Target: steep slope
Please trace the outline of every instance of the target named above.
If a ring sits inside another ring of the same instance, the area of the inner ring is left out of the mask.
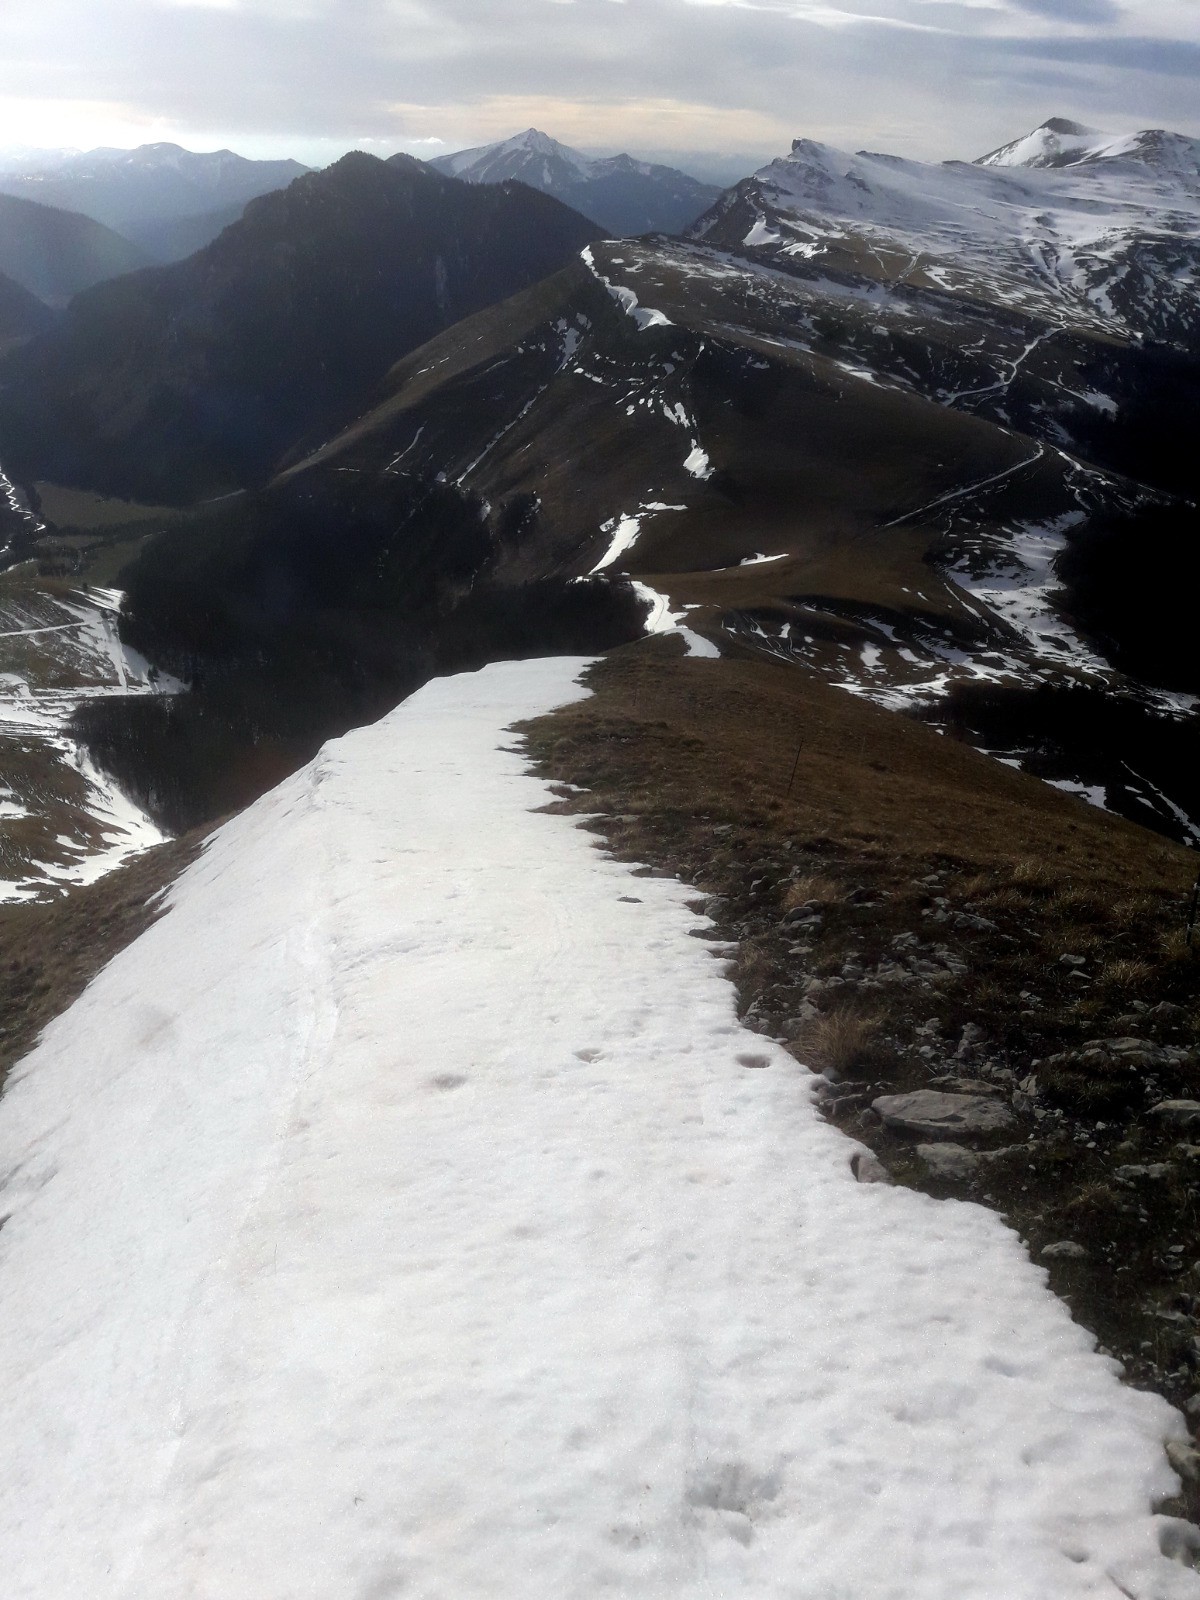
[[[446,326],[561,267],[597,230],[558,202],[518,185],[475,187],[444,178],[413,162],[390,164],[356,153],[250,205],[245,216],[194,258],[104,287],[75,301],[61,325],[5,365],[0,410],[0,455],[14,477],[47,479],[158,502],[176,502],[228,492],[262,476],[294,441],[342,424],[396,358]]]
[[[13,279],[0,274],[0,350],[17,341],[22,340],[46,328],[53,319],[53,314],[45,303]]]
[[[138,244],[154,262],[164,264],[182,260],[207,246],[227,227],[241,219],[246,203],[236,201],[221,208],[180,216],[153,217],[130,223],[127,228],[128,236]]]
[[[309,170],[296,161],[251,161],[228,150],[197,154],[170,143],[155,143],[129,150],[99,149],[88,152],[50,152],[40,159],[36,153],[14,169],[0,173],[0,192],[83,213],[140,241],[144,231],[163,219],[188,217],[244,206],[251,199],[284,187]]]
[[[1013,1233],[989,1211],[855,1180],[866,1152],[819,1119],[814,1075],[736,1018],[734,993],[680,882],[642,876],[595,849],[511,748],[512,723],[575,697],[579,661],[522,663],[432,685],[380,724],[353,734],[220,832],[172,890],[165,915],[102,973],[17,1070],[0,1110],[6,1224],[0,1244],[0,1351],[10,1383],[0,1517],[12,1600],[176,1600],[308,1595],[529,1596],[740,1594],[838,1596],[912,1600],[1084,1600],[1118,1590],[1130,1600],[1197,1600],[1200,1576],[1171,1560],[1195,1530],[1155,1511],[1178,1486],[1162,1445],[1183,1446],[1183,1420],[1157,1397],[1121,1386],[1115,1365],[1052,1297]]]
[[[589,158],[533,128],[508,140],[438,158],[429,163],[439,171],[475,184],[518,180],[557,197],[615,236],[634,236],[649,232],[680,233],[716,200],[721,191],[668,166],[640,162],[626,154],[600,159]]]
[[[133,243],[88,216],[0,193],[0,272],[51,307],[61,307],[81,291],[144,266],[149,258]]]

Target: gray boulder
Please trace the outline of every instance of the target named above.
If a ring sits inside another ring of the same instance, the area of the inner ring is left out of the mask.
[[[1189,1099],[1173,1099],[1163,1101],[1153,1107],[1150,1114],[1181,1128],[1200,1127],[1200,1101]]]
[[[1040,1254],[1043,1260],[1081,1260],[1086,1258],[1087,1252],[1084,1247],[1073,1241],[1064,1240],[1048,1244],[1041,1249]]]
[[[949,1181],[967,1181],[975,1175],[981,1164],[981,1157],[977,1152],[949,1143],[939,1144],[920,1144],[915,1151],[933,1177]]]
[[[1003,1131],[1013,1126],[1015,1118],[1005,1105],[984,1095],[949,1093],[926,1089],[906,1094],[880,1096],[871,1103],[887,1127],[935,1140],[950,1139],[976,1134],[987,1134]]]

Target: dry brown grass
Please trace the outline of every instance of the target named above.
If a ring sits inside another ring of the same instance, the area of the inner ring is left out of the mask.
[[[759,945],[751,941],[745,941],[739,947],[734,966],[734,980],[744,1005],[748,1004],[771,979],[774,972],[773,964],[767,952]]]
[[[1143,990],[1147,988],[1154,979],[1155,969],[1152,964],[1142,959],[1130,957],[1117,957],[1105,962],[1098,975],[1097,982],[1107,990],[1117,990],[1130,993],[1136,997]]]
[[[1053,893],[1056,886],[1056,879],[1043,859],[1033,857],[1019,858],[1012,866],[1011,873],[1013,882],[1029,891],[1031,895],[1044,896]]]
[[[1059,921],[1097,926],[1106,920],[1111,898],[1100,895],[1090,890],[1072,885],[1068,885],[1055,892],[1048,908],[1048,913]]]
[[[824,1013],[806,1025],[796,1042],[799,1052],[810,1065],[838,1077],[853,1076],[878,1064],[881,1018],[852,1005],[843,1005]]]
[[[1143,895],[1124,895],[1116,898],[1107,909],[1107,921],[1114,930],[1135,930],[1161,913],[1161,900]]]
[[[786,911],[811,903],[824,906],[838,903],[844,896],[845,890],[836,880],[826,874],[806,873],[793,880],[784,897],[783,906]]]
[[[850,1090],[827,1101],[828,1115],[874,1147],[901,1182],[923,1183],[908,1142],[860,1120],[866,1085],[919,1088],[939,1076],[997,1065],[1036,1076],[1047,1119],[1022,1124],[1037,1135],[1010,1164],[989,1167],[988,1188],[1034,1250],[1056,1238],[1079,1237],[1090,1253],[1082,1267],[1055,1265],[1084,1321],[1125,1363],[1134,1381],[1178,1400],[1182,1356],[1156,1363],[1145,1353],[1154,1334],[1153,1304],[1179,1289],[1164,1251],[1195,1221],[1163,1186],[1131,1198],[1108,1180],[1133,1139],[1141,1160],[1162,1160],[1170,1134],[1144,1117],[1147,1084],[1142,1074],[1084,1066],[1075,1052],[1087,1038],[1109,1036],[1132,999],[1180,1003],[1193,1021],[1135,1030],[1181,1038],[1195,1025],[1200,964],[1183,947],[1182,922],[1196,871],[1192,854],[1135,825],[1091,809],[918,724],[838,693],[801,670],[733,657],[716,664],[683,658],[672,641],[650,641],[610,657],[591,675],[595,698],[533,725],[531,743],[547,774],[584,785],[578,809],[620,817],[632,795],[654,799],[625,843],[626,859],[668,867],[723,904],[721,933],[740,942],[739,997],[767,1034],[787,1038],[801,1062],[847,1078]],[[871,990],[844,968],[854,959],[866,971],[892,957],[901,933],[952,947],[962,959],[961,976]],[[779,908],[812,900],[824,906],[823,926],[798,945]],[[995,929],[932,919],[934,894],[951,911],[979,909]],[[1058,952],[1089,953],[1090,985],[1072,979]],[[977,1053],[958,1057],[958,1039],[968,1022],[984,1031]],[[786,793],[800,735],[805,740],[794,790]],[[811,978],[846,979],[810,996]],[[869,909],[848,892],[861,885],[872,891]]]
[[[1173,965],[1183,966],[1194,962],[1197,974],[1200,978],[1200,930],[1194,932],[1191,946],[1187,944],[1186,929],[1181,921],[1176,927],[1160,930],[1155,941],[1157,951],[1163,960]]]
[[[972,897],[983,910],[989,913],[1009,913],[1015,915],[1022,915],[1028,913],[1035,903],[1035,898],[1027,889],[1015,884],[996,884],[983,893]]]

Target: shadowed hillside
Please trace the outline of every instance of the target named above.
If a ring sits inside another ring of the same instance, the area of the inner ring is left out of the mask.
[[[14,477],[55,481],[138,499],[178,503],[224,493],[265,478],[283,452],[303,438],[319,439],[352,417],[392,362],[450,324],[562,267],[597,232],[592,225],[554,200],[519,185],[474,187],[441,177],[414,161],[386,162],[354,154],[250,205],[242,220],[189,260],[143,273],[80,298],[57,329],[6,363],[0,400],[0,458]]]

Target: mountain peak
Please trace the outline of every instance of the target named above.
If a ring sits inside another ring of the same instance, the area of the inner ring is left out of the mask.
[[[428,164],[438,172],[471,183],[502,183],[516,180],[560,199],[614,236],[630,236],[653,232],[678,233],[711,205],[721,191],[671,168],[642,163],[625,154],[594,160],[532,127],[504,141],[435,158]]]
[[[1070,137],[1089,137],[1096,136],[1097,131],[1079,123],[1063,118],[1053,117],[1048,119],[1035,131],[1055,134]]]
[[[568,151],[572,156],[578,154],[540,130],[532,127],[506,141],[508,148],[522,148],[543,154],[556,154]]]
[[[1046,168],[1072,165],[1093,155],[1097,148],[1114,142],[1117,136],[1103,133],[1066,118],[1052,117],[1025,135],[995,149],[978,159],[976,164],[981,166]]]
[[[1063,118],[1051,118],[1028,134],[979,158],[975,165],[993,167],[1062,168],[1126,161],[1187,177],[1200,176],[1200,141],[1162,129],[1149,129],[1130,134],[1103,132]]]

